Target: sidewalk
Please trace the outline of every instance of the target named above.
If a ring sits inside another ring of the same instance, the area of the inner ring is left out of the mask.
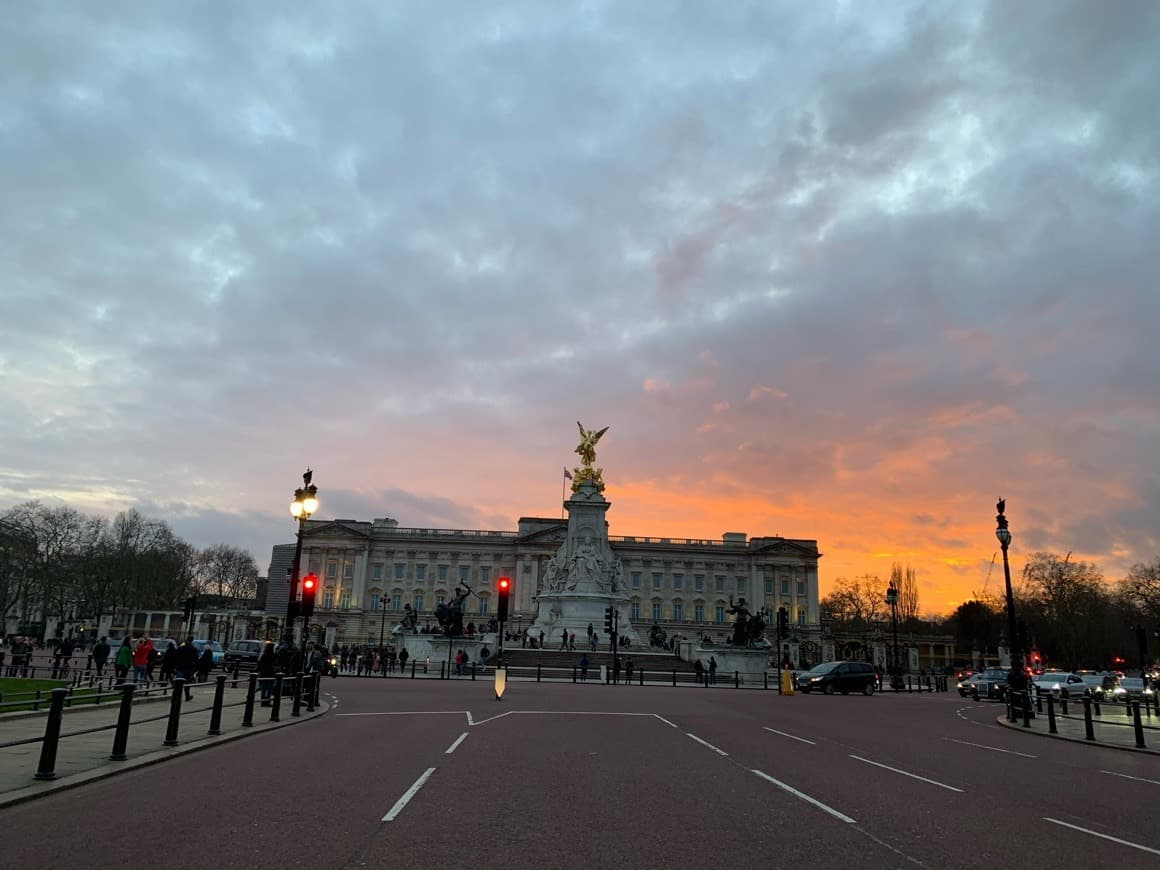
[[[197,750],[315,718],[327,712],[330,706],[324,699],[311,714],[303,703],[298,719],[291,716],[292,698],[282,698],[279,722],[269,722],[272,709],[255,704],[252,728],[241,727],[247,688],[244,682],[235,690],[226,685],[219,736],[208,736],[214,692],[212,683],[195,686],[193,700],[183,703],[177,745],[170,747],[162,745],[166,735],[169,703],[134,704],[125,761],[109,760],[115,733],[114,726],[120,710],[117,703],[65,709],[55,767],[56,779],[35,780],[42,749],[42,741],[0,748],[0,807],[18,803]],[[9,717],[0,720],[0,744],[44,736],[46,720],[45,714]]]
[[[1093,705],[1092,716],[1094,740],[1087,740],[1082,701],[1072,701],[1068,707],[1068,716],[1063,716],[1059,703],[1054,704],[1057,734],[1050,734],[1048,709],[1045,702],[1043,712],[1036,712],[1030,723],[1030,727],[1024,727],[1022,715],[1014,722],[1009,722],[1005,712],[996,718],[999,725],[1043,737],[1073,741],[1089,745],[1120,749],[1160,756],[1160,715],[1148,716],[1141,707],[1141,718],[1146,748],[1137,747],[1133,717],[1125,714],[1125,705],[1101,704],[1101,715],[1096,715]]]

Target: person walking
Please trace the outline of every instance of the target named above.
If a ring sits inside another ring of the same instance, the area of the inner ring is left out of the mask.
[[[594,631],[590,637],[590,641],[591,649],[594,653],[597,650],[599,641],[599,633]]]
[[[626,677],[625,681],[625,685],[630,685],[632,680],[634,666],[630,658],[625,658],[624,667]]]
[[[717,668],[717,664],[715,656],[711,656],[708,670],[709,672],[709,684],[715,684],[715,679]]]
[[[128,676],[129,671],[133,663],[133,651],[129,637],[123,638],[114,660],[114,669],[116,679],[122,682],[126,681]]]
[[[575,648],[575,632],[570,632],[568,636],[569,638],[569,652],[574,652]]]
[[[539,648],[543,649],[544,642],[545,638],[545,633],[541,629],[538,635],[538,640]]]
[[[273,689],[275,673],[274,643],[267,640],[257,661],[256,669],[258,674],[261,691],[261,697],[260,702],[261,706],[271,706],[270,698]]]
[[[197,661],[197,681],[202,684],[207,682],[209,673],[213,670],[214,666],[213,650],[208,642],[203,647],[200,655]]]
[[[559,651],[563,651],[564,652],[568,651],[569,632],[565,629],[562,633],[560,647]]]
[[[699,658],[695,663],[694,668],[696,676],[697,682],[699,685],[705,682],[705,669],[703,664]]]
[[[98,642],[94,647],[92,653],[93,661],[98,679],[102,677],[105,665],[110,655],[111,650],[106,637],[102,636]]]
[[[587,673],[589,665],[589,660],[587,654],[583,653],[580,661],[581,681],[586,681]]]
[[[167,647],[161,655],[160,672],[160,680],[164,682],[172,680],[175,674],[176,668],[176,662],[177,646],[173,641],[169,641]]]
[[[132,663],[135,682],[141,687],[147,685],[147,672],[150,655],[155,650],[149,637],[140,637],[132,654]]]
[[[405,675],[405,671],[409,655],[408,651],[405,647],[399,652],[400,671],[401,675]]]
[[[189,702],[192,698],[191,685],[196,678],[198,666],[198,653],[192,636],[188,636],[186,640],[178,649],[176,653],[175,670],[175,677],[183,679],[184,683],[185,700]]]

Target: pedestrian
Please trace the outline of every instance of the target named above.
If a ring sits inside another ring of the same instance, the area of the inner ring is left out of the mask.
[[[139,637],[132,654],[132,661],[134,680],[139,687],[147,685],[147,671],[150,654],[153,650],[152,641],[147,637]]]
[[[147,681],[151,684],[154,680],[154,671],[160,664],[162,651],[151,645],[147,658],[146,673]]]
[[[260,706],[271,706],[270,698],[273,689],[275,672],[274,645],[272,641],[266,641],[261,653],[258,658],[256,668],[259,679],[261,692]]]
[[[699,659],[695,662],[694,669],[696,675],[697,683],[700,684],[704,682],[704,675],[705,669],[702,661]]]
[[[599,634],[594,631],[590,638],[591,651],[596,652],[598,646],[599,640]]]
[[[400,670],[401,674],[405,672],[406,667],[409,656],[408,650],[404,647],[399,654]]]
[[[630,686],[632,679],[634,666],[630,658],[626,658],[624,665],[625,673],[626,677],[625,684]]]
[[[98,679],[102,677],[105,665],[110,655],[111,650],[106,636],[102,636],[98,642],[94,647],[92,653],[93,661]]]
[[[209,643],[205,643],[197,662],[197,681],[200,683],[206,683],[209,675],[214,666],[214,662],[213,651]]]
[[[184,680],[185,700],[190,701],[192,697],[191,685],[196,678],[198,666],[198,653],[192,636],[188,636],[185,642],[176,650],[175,677]]]
[[[575,648],[575,633],[571,632],[569,635],[569,652],[574,652]]]
[[[133,651],[129,637],[123,638],[114,660],[115,678],[123,683],[128,677],[129,670],[132,666],[133,656]]]
[[[538,637],[539,648],[543,650],[543,646],[545,638],[545,634],[543,630],[540,630]]]
[[[711,656],[708,670],[709,672],[709,680],[710,684],[715,684],[715,677],[717,669],[717,664],[715,656]]]
[[[161,656],[160,675],[160,681],[165,682],[171,680],[175,675],[177,647],[174,641],[169,641],[167,647]]]
[[[318,652],[315,642],[309,642],[303,664],[303,674],[310,674],[321,670],[321,656]]]
[[[580,661],[581,681],[586,681],[587,673],[589,665],[589,660],[587,654],[583,653]]]

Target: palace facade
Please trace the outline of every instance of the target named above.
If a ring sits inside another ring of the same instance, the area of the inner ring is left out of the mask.
[[[516,531],[496,531],[401,527],[396,519],[352,520],[310,520],[304,525],[301,570],[315,573],[322,581],[313,620],[339,643],[377,643],[380,636],[388,636],[409,603],[419,614],[419,625],[435,624],[434,608],[451,599],[458,584],[472,588],[464,619],[486,624],[494,613],[495,581],[503,575],[513,580],[510,627],[529,626],[536,613],[535,601],[546,564],[566,540],[566,519],[521,517]],[[610,546],[623,563],[634,626],[646,628],[654,623],[687,637],[704,632],[721,639],[729,630],[726,613],[732,600],[744,598],[751,611],[764,610],[771,626],[778,608],[786,607],[793,627],[818,627],[818,550],[816,540],[748,536],[744,533],[725,533],[720,540],[610,535]],[[270,570],[271,594],[279,572]]]

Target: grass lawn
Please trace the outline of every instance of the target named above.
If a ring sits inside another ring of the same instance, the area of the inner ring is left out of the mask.
[[[0,706],[0,713],[31,710],[34,708],[35,692],[39,690],[41,694],[40,711],[47,711],[51,697],[51,690],[57,688],[69,688],[68,681],[14,678],[0,678],[0,694],[3,702]],[[96,696],[95,690],[85,687],[78,687],[73,691],[71,706],[95,702]],[[115,695],[106,690],[102,697],[102,702],[117,700]]]

